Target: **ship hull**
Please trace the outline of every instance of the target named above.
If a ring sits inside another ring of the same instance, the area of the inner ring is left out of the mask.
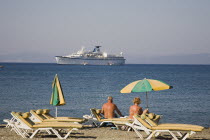
[[[96,59],[92,58],[92,59],[90,58],[86,59],[88,58],[83,59],[85,58],[72,58],[60,56],[56,56],[56,58],[55,56],[57,64],[62,64],[77,65],[121,65],[125,64],[125,59],[114,59],[110,58],[102,59]]]

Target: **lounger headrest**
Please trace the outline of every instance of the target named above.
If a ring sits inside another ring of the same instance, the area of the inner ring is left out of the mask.
[[[155,121],[157,123],[158,123],[161,117],[160,115],[155,115],[155,118],[152,120]]]
[[[42,109],[38,109],[36,112],[36,114],[38,114],[39,115],[43,113],[43,110]]]
[[[16,112],[12,111],[11,114],[14,115],[18,112]]]
[[[29,112],[25,112],[27,113],[23,113],[22,116],[24,119],[29,118],[30,114]]]
[[[23,113],[21,112],[16,112],[16,114],[21,115]]]
[[[153,113],[149,113],[148,116],[149,119],[154,119],[155,118],[155,114]]]
[[[146,119],[146,115],[144,114],[142,114],[141,117],[142,120]]]
[[[51,111],[49,109],[43,109],[43,114],[47,114]]]
[[[99,114],[101,113],[101,109],[96,109],[96,113]]]

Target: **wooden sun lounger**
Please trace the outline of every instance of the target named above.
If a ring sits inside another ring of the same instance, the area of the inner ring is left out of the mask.
[[[102,118],[102,117],[99,112],[98,114],[96,110],[98,109],[92,108],[89,110],[91,111],[91,115],[84,115],[83,117],[87,119],[91,122],[95,124],[95,126],[100,127],[102,126],[106,123],[113,123],[117,128],[118,126],[119,125],[125,125],[127,123],[132,122],[132,120],[128,118],[114,118],[108,119]]]
[[[196,125],[186,124],[157,124],[153,126],[148,122],[149,118],[146,116],[141,116],[135,115],[134,118],[134,123],[129,123],[125,124],[127,125],[134,129],[134,130],[138,136],[142,139],[144,139],[142,135],[138,130],[138,128],[145,131],[149,136],[145,139],[150,139],[154,136],[158,136],[159,134],[163,132],[167,132],[176,140],[178,140],[177,136],[174,134],[175,132],[178,133],[182,140],[184,140],[197,132],[203,131],[204,127]],[[184,132],[184,134],[180,133],[183,132]]]
[[[73,130],[78,130],[78,128],[83,128],[84,126],[80,124],[76,123],[64,122],[57,122],[49,123],[51,122],[36,123],[29,119],[30,114],[29,112],[25,113],[13,112],[10,114],[16,119],[17,123],[13,125],[15,126],[15,128],[19,135],[20,135],[24,138],[31,137],[29,138],[33,138],[36,135],[41,131],[45,131],[49,133],[50,134],[54,134],[60,139],[65,139],[70,135]],[[66,135],[62,137],[60,132],[62,132],[59,130],[63,130],[67,131],[67,133]],[[27,132],[30,131],[31,131],[32,135],[29,135],[31,134]]]

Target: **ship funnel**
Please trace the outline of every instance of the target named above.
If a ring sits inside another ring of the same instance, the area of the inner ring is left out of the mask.
[[[92,51],[96,53],[100,52],[100,47],[102,46],[95,46],[94,50]]]

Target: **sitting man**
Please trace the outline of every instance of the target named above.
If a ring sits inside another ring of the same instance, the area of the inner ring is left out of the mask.
[[[144,113],[149,113],[148,110],[149,109],[145,109],[143,112],[142,107],[138,106],[141,102],[140,98],[139,97],[135,97],[133,101],[134,105],[130,106],[129,113],[129,118],[132,119],[133,119],[133,116],[137,114],[140,115]]]
[[[104,104],[103,104],[102,108],[101,113],[104,114],[104,118],[112,118],[116,117],[115,114],[115,110],[122,118],[123,116],[120,111],[117,107],[113,102],[113,99],[110,95],[108,98],[108,102]]]

